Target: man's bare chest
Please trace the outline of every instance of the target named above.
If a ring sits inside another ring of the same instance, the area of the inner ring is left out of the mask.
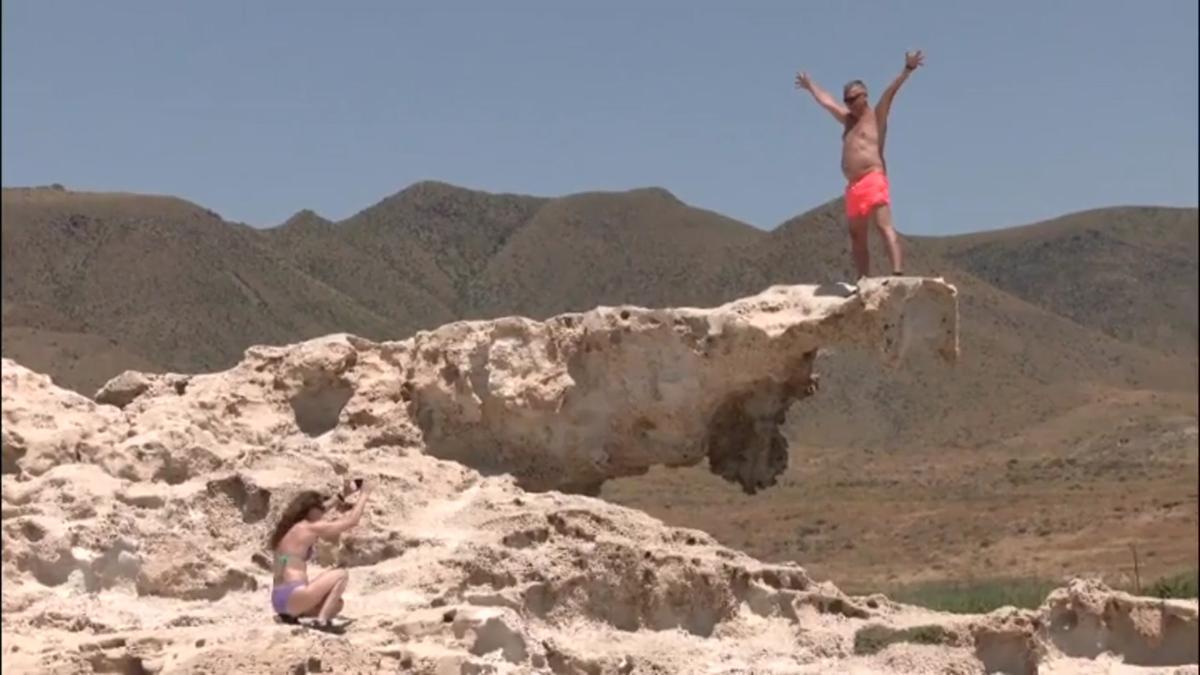
[[[864,118],[847,123],[843,136],[844,140],[848,143],[877,143],[879,136],[878,127],[873,118],[869,116],[864,117]]]

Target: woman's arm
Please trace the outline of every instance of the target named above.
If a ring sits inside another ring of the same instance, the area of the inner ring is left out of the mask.
[[[314,523],[308,523],[307,527],[320,538],[331,539],[356,526],[360,521],[367,502],[368,490],[364,487],[359,498],[349,513],[342,517],[331,521],[321,521]]]

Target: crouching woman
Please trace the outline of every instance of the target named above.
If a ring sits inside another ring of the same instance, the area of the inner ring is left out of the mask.
[[[272,607],[284,622],[296,623],[300,617],[317,617],[317,628],[332,629],[332,620],[344,607],[342,596],[348,582],[347,570],[339,568],[326,571],[309,580],[307,570],[308,562],[315,556],[315,545],[318,539],[333,539],[357,525],[361,519],[367,501],[368,489],[362,489],[352,509],[342,517],[330,520],[322,520],[327,511],[327,500],[321,493],[309,490],[299,493],[284,510],[269,539],[269,543],[273,553],[274,578],[271,596]]]

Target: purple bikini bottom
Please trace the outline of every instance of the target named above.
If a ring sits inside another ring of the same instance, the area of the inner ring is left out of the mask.
[[[272,605],[277,614],[283,615],[287,615],[287,603],[290,596],[294,591],[306,585],[305,582],[289,582],[279,585],[273,586],[271,596]]]

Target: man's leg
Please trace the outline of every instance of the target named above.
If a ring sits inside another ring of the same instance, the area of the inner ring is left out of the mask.
[[[901,274],[903,270],[902,247],[895,230],[890,205],[883,204],[875,208],[873,215],[876,225],[885,241],[889,258],[891,263],[893,274]]]
[[[852,255],[859,280],[869,275],[869,249],[868,244],[869,216],[854,218],[848,218],[849,229],[851,242]]]

